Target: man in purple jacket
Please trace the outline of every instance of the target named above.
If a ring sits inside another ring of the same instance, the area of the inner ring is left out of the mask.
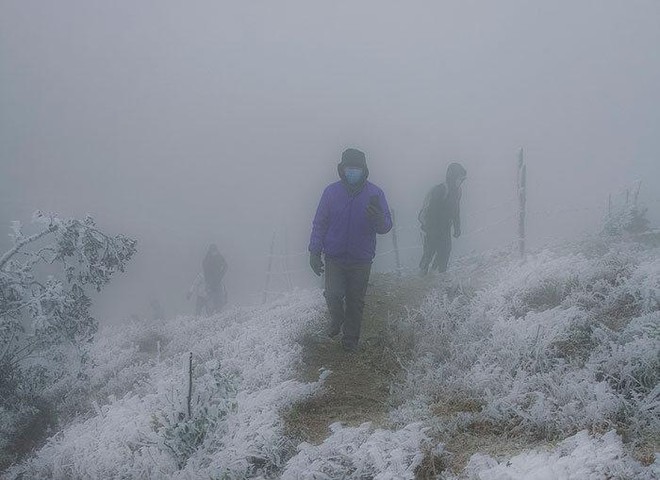
[[[365,296],[376,246],[376,234],[386,234],[392,227],[391,215],[383,191],[366,180],[369,174],[364,153],[355,149],[348,149],[343,152],[338,171],[341,180],[330,185],[324,190],[315,215],[309,246],[311,268],[319,276],[324,273],[324,266],[321,254],[325,255],[325,296],[331,318],[328,334],[333,338],[343,330],[342,346],[348,351],[356,351],[358,344]]]

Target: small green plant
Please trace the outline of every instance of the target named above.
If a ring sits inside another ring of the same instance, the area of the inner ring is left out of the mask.
[[[207,374],[213,375],[215,381],[211,383],[205,381],[200,383],[204,385],[214,385],[212,390],[205,390],[194,394],[189,415],[171,399],[170,404],[172,408],[158,412],[152,416],[151,426],[160,438],[160,446],[170,454],[177,464],[178,468],[182,469],[190,457],[202,446],[211,431],[216,438],[222,437],[218,434],[226,430],[226,419],[229,414],[236,411],[237,377],[223,372],[218,368]],[[214,448],[222,448],[222,445],[214,445]]]

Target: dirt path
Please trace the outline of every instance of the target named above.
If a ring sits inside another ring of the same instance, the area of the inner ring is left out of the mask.
[[[304,368],[300,375],[303,380],[312,381],[318,379],[319,369],[323,368],[333,371],[326,382],[323,394],[308,401],[297,404],[285,416],[288,434],[300,440],[318,444],[328,436],[328,426],[337,421],[354,426],[369,421],[378,426],[384,423],[390,408],[389,398],[392,381],[400,374],[400,367],[390,347],[392,341],[387,330],[388,320],[400,318],[406,314],[406,307],[418,306],[430,287],[430,280],[408,277],[398,280],[390,274],[373,274],[367,294],[365,312],[362,328],[360,350],[356,353],[347,353],[342,350],[339,340],[325,340],[311,336],[303,338],[304,354]]]
[[[304,366],[300,373],[300,379],[307,381],[317,381],[321,367],[332,371],[321,394],[307,401],[298,403],[284,415],[288,435],[295,440],[319,444],[328,436],[330,423],[339,422],[353,427],[369,421],[376,426],[386,426],[388,415],[393,406],[390,399],[390,386],[402,372],[393,351],[401,351],[402,344],[393,349],[394,342],[405,341],[400,338],[393,338],[388,331],[387,324],[407,314],[407,309],[418,307],[431,288],[438,285],[437,279],[408,277],[397,280],[393,275],[373,275],[367,295],[360,350],[354,354],[347,354],[341,348],[339,340],[325,340],[311,335],[302,339]],[[474,425],[456,432],[446,438],[434,438],[436,442],[444,443],[450,455],[441,459],[429,457],[417,473],[418,479],[434,478],[438,471],[448,468],[456,472],[462,470],[473,453],[482,452],[498,457],[506,454],[513,455],[533,446],[542,446],[543,442],[533,442],[529,440],[510,438],[483,425]],[[432,405],[435,416],[449,421],[458,414],[479,411],[480,405],[470,403],[460,404],[453,403]]]

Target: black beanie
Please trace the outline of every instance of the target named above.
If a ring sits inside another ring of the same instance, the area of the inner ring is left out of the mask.
[[[365,155],[361,150],[350,148],[345,150],[342,154],[341,161],[341,166],[350,166],[361,167],[366,168],[366,159]]]

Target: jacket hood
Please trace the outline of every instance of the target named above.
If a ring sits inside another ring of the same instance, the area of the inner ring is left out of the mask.
[[[359,190],[366,182],[369,175],[369,171],[367,166],[365,154],[360,150],[349,148],[342,153],[342,158],[337,168],[339,176],[343,183],[348,186],[343,170],[344,167],[350,166],[363,168],[365,172],[362,182],[358,185],[350,186],[350,188]]]
[[[449,188],[453,188],[455,186],[458,179],[465,178],[467,174],[467,172],[463,166],[458,163],[451,163],[448,167],[446,175],[446,183]]]

